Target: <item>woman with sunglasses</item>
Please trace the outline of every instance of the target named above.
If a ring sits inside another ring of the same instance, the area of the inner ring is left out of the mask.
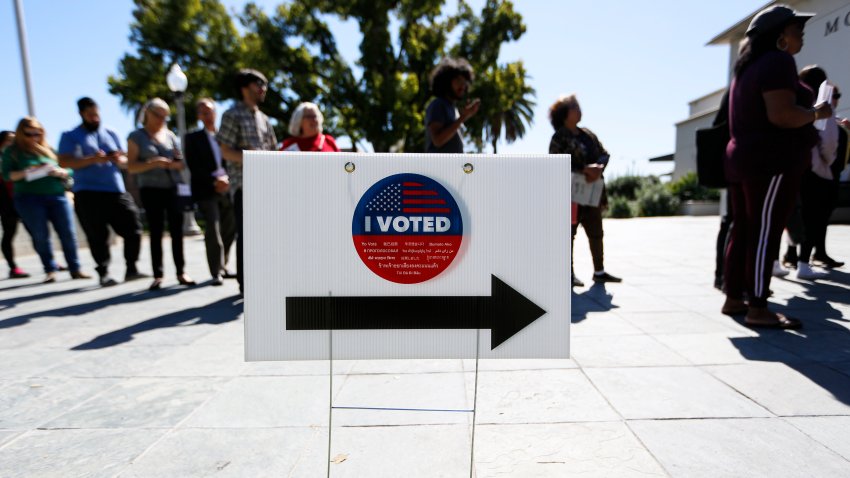
[[[196,284],[184,271],[183,234],[183,209],[178,196],[178,186],[182,181],[179,171],[185,167],[177,142],[177,137],[166,126],[170,109],[168,104],[160,98],[154,98],[146,103],[139,116],[142,126],[128,136],[128,172],[135,175],[150,234],[151,256],[154,280],[148,289],[153,290],[161,289],[163,281],[163,259],[162,240],[166,218],[171,239],[172,254],[176,269],[178,284],[191,286]]]
[[[25,117],[18,124],[15,134],[14,143],[3,152],[2,167],[4,180],[14,182],[14,200],[15,208],[23,221],[33,240],[33,246],[40,258],[46,274],[44,283],[56,282],[56,272],[60,269],[54,259],[48,223],[52,224],[61,242],[63,252],[73,279],[86,279],[92,277],[82,271],[78,256],[76,234],[70,204],[66,196],[66,183],[70,177],[71,171],[59,167],[57,157],[47,143],[43,126],[35,118]]]

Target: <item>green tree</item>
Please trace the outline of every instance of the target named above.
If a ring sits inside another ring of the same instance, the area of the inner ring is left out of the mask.
[[[326,130],[332,134],[349,136],[355,145],[365,139],[375,151],[422,151],[424,143],[424,109],[431,96],[428,85],[430,72],[443,56],[450,54],[468,57],[478,73],[473,92],[485,99],[479,114],[470,122],[466,131],[473,147],[480,151],[487,142],[495,147],[501,137],[510,142],[522,136],[531,120],[534,90],[526,83],[527,75],[521,62],[497,66],[500,44],[518,39],[526,29],[509,0],[488,0],[479,17],[461,0],[456,15],[444,12],[445,0],[294,0],[283,3],[269,13],[250,2],[238,16],[241,33],[218,0],[134,0],[136,6],[130,39],[137,51],[121,59],[118,75],[109,79],[110,91],[120,97],[123,105],[131,110],[152,96],[170,97],[163,78],[172,62],[179,62],[189,76],[189,97],[210,96],[220,101],[233,96],[232,77],[240,67],[252,67],[266,73],[271,83],[263,111],[276,120],[281,133],[293,109],[302,100],[319,104],[326,118]],[[327,20],[331,17],[357,22],[361,35],[359,58],[351,65],[342,58]],[[446,41],[458,26],[462,29],[458,43],[450,49]]]
[[[133,12],[134,21],[130,26],[130,41],[136,48],[135,54],[127,54],[119,61],[118,74],[108,79],[110,92],[119,97],[123,106],[132,112],[147,100],[157,96],[168,99],[173,95],[167,87],[164,79],[172,63],[179,63],[189,78],[187,93],[187,118],[194,117],[194,106],[191,99],[207,96],[220,100],[231,96],[233,76],[240,66],[245,50],[242,39],[228,13],[218,0],[134,0],[135,8]]]
[[[511,143],[524,136],[527,124],[532,125],[535,90],[527,83],[528,75],[521,61],[499,65],[498,60],[502,44],[508,41],[517,41],[524,33],[526,28],[519,13],[515,12],[511,1],[487,0],[480,15],[476,15],[468,5],[462,2],[459,9],[459,20],[464,29],[460,41],[452,50],[452,54],[469,60],[476,72],[477,77],[469,96],[483,98],[478,114],[466,123],[467,135],[478,152],[482,151],[485,144],[489,143],[496,154],[498,142],[503,135],[506,142]]]
[[[424,106],[428,99],[427,80],[430,71],[445,51],[446,38],[456,23],[453,17],[442,16],[443,0],[371,0],[367,1],[321,0],[294,0],[278,7],[273,16],[264,18],[261,12],[254,16],[243,16],[243,24],[256,34],[257,48],[250,48],[271,65],[288,65],[291,61],[292,51],[275,45],[298,44],[305,59],[304,70],[312,79],[312,84],[304,83],[301,89],[289,88],[290,98],[283,98],[284,102],[310,100],[321,105],[330,124],[330,129],[350,136],[355,144],[361,139],[367,140],[375,151],[410,150],[424,143]],[[340,56],[326,20],[331,16],[356,22],[361,32],[360,57],[352,66]],[[398,47],[393,43],[391,28],[394,23],[398,25]],[[262,24],[269,28],[257,28]]]

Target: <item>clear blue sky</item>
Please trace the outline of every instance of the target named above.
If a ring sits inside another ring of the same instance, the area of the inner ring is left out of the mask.
[[[609,0],[586,1],[560,0],[515,0],[515,7],[524,17],[528,32],[517,42],[504,46],[500,61],[524,60],[538,97],[534,124],[523,139],[511,145],[500,145],[500,152],[521,153],[546,153],[552,132],[546,116],[547,108],[559,94],[576,92],[584,112],[583,125],[595,131],[612,155],[609,176],[634,172],[658,174],[672,170],[672,163],[648,163],[646,159],[674,152],[675,123],[687,117],[687,102],[726,85],[728,49],[704,46],[709,39],[765,4],[767,0],[718,0],[711,2],[684,2],[680,0],[652,0],[640,3]],[[128,38],[132,7],[130,0],[88,0],[84,2],[45,0],[24,0],[37,116],[46,126],[51,143],[55,144],[61,131],[74,127],[79,121],[75,105],[77,97],[89,95],[101,104],[103,121],[124,137],[133,129],[133,119],[108,92],[106,77],[117,72],[118,59],[131,48]],[[2,46],[0,85],[3,97],[0,121],[1,129],[12,129],[27,111],[12,0],[0,3],[0,42]],[[350,59],[357,58],[358,27],[350,22],[333,24],[343,55]],[[264,0],[256,2],[269,10],[280,1]],[[224,0],[228,8],[241,8],[242,1]],[[484,0],[471,0],[470,4],[479,9]],[[454,0],[446,1],[453,10]]]

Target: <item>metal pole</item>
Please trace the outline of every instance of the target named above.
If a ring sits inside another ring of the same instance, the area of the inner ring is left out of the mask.
[[[17,20],[17,25],[22,66],[24,77],[25,87],[29,116],[35,116],[35,110],[30,72],[28,48],[26,38],[27,38],[24,17],[23,6],[21,0],[14,0]]]
[[[176,92],[177,120],[178,134],[182,150],[185,143],[186,129],[184,101],[184,92]],[[192,236],[201,234],[201,230],[195,220],[195,216],[193,211],[188,211],[184,213],[184,235]],[[188,167],[184,167],[182,171],[183,180],[190,185],[190,173]]]

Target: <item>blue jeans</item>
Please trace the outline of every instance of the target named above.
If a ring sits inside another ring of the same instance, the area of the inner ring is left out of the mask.
[[[52,224],[60,239],[63,251],[69,269],[72,273],[80,271],[80,263],[77,251],[77,242],[71,207],[65,195],[16,194],[14,200],[16,210],[27,228],[32,238],[34,248],[40,257],[45,273],[54,272],[59,269],[53,257],[51,240],[48,225],[48,221]]]

